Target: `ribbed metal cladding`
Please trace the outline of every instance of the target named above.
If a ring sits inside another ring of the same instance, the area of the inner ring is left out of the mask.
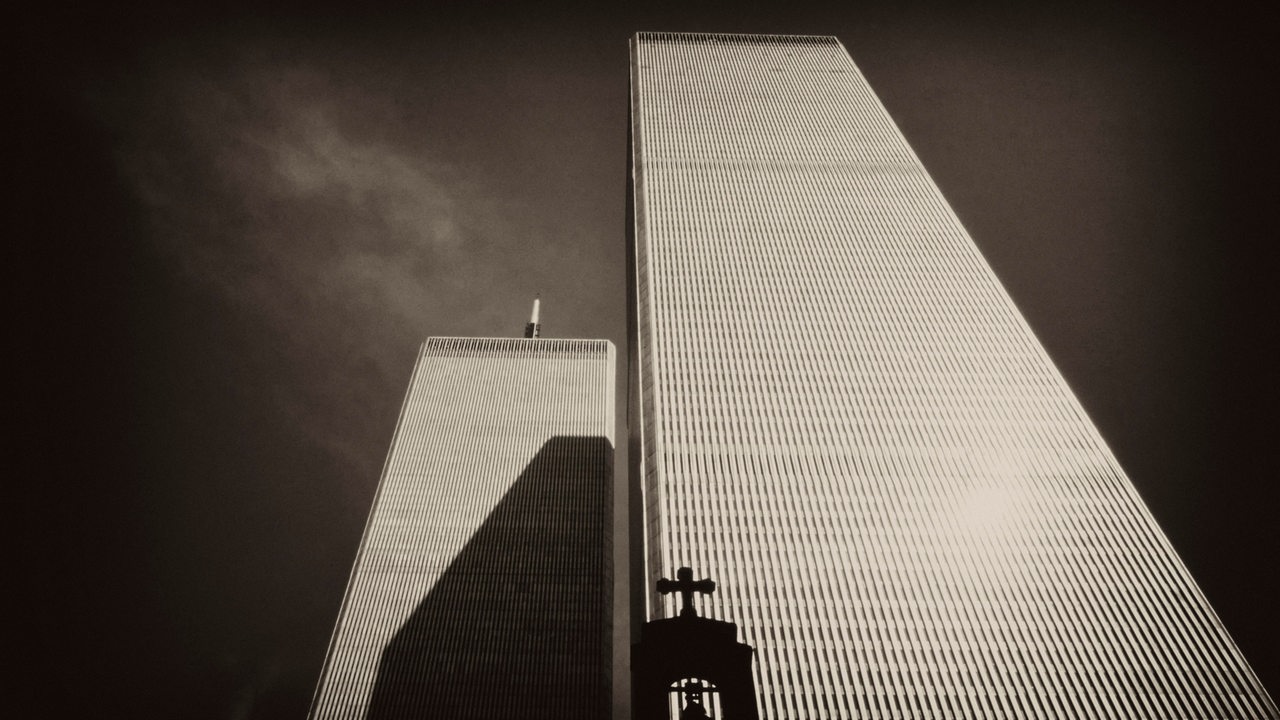
[[[315,718],[606,718],[610,705],[612,568],[611,559],[615,350],[604,340],[429,338],[421,348],[309,716]]]
[[[737,623],[757,651],[756,678],[761,718],[1276,718],[1278,712],[1077,401],[849,56],[836,38],[641,33],[632,42],[633,378],[640,396],[630,409],[634,469],[643,480],[648,585],[685,564],[721,583],[704,610]],[[647,595],[650,617],[673,615],[672,598]]]

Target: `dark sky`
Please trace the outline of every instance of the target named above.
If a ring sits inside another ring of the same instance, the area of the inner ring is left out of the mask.
[[[464,15],[425,3],[374,12],[330,5],[160,4],[111,13],[67,10],[18,17],[10,30],[12,196],[5,285],[14,311],[11,500],[9,593],[22,611],[8,618],[22,664],[15,688],[30,718],[88,711],[104,717],[299,718],[305,714],[419,342],[428,335],[518,335],[534,294],[541,292],[546,336],[610,338],[625,357],[623,231],[628,37],[636,30],[833,33],[844,42],[1080,399],[1268,688],[1280,688],[1277,549],[1276,284],[1276,140],[1274,31],[1260,4],[1199,8],[1076,3],[1055,12],[991,5],[685,5],[586,11],[485,5]]]

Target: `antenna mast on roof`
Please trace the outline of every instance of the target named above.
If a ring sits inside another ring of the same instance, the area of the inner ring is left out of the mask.
[[[539,321],[540,305],[540,296],[535,296],[530,321],[525,327],[524,337],[530,339],[539,339],[541,326]]]

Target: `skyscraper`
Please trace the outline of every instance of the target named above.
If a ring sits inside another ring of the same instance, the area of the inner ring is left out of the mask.
[[[422,346],[338,619],[311,711],[312,718],[601,718],[609,714],[612,616],[612,485],[615,349],[605,340],[430,338]]]
[[[632,477],[643,489],[646,614],[671,616],[671,599],[652,594],[655,580],[686,564],[720,582],[708,614],[738,623],[757,655],[756,684],[763,718],[1276,718],[1276,709],[1083,410],[843,47],[835,38],[641,33],[631,43],[629,444]]]

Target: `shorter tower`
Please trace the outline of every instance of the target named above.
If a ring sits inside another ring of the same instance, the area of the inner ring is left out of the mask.
[[[610,699],[612,569],[611,544],[615,348],[605,340],[431,338],[422,346],[337,622],[309,716],[313,718],[597,718],[609,715]]]

